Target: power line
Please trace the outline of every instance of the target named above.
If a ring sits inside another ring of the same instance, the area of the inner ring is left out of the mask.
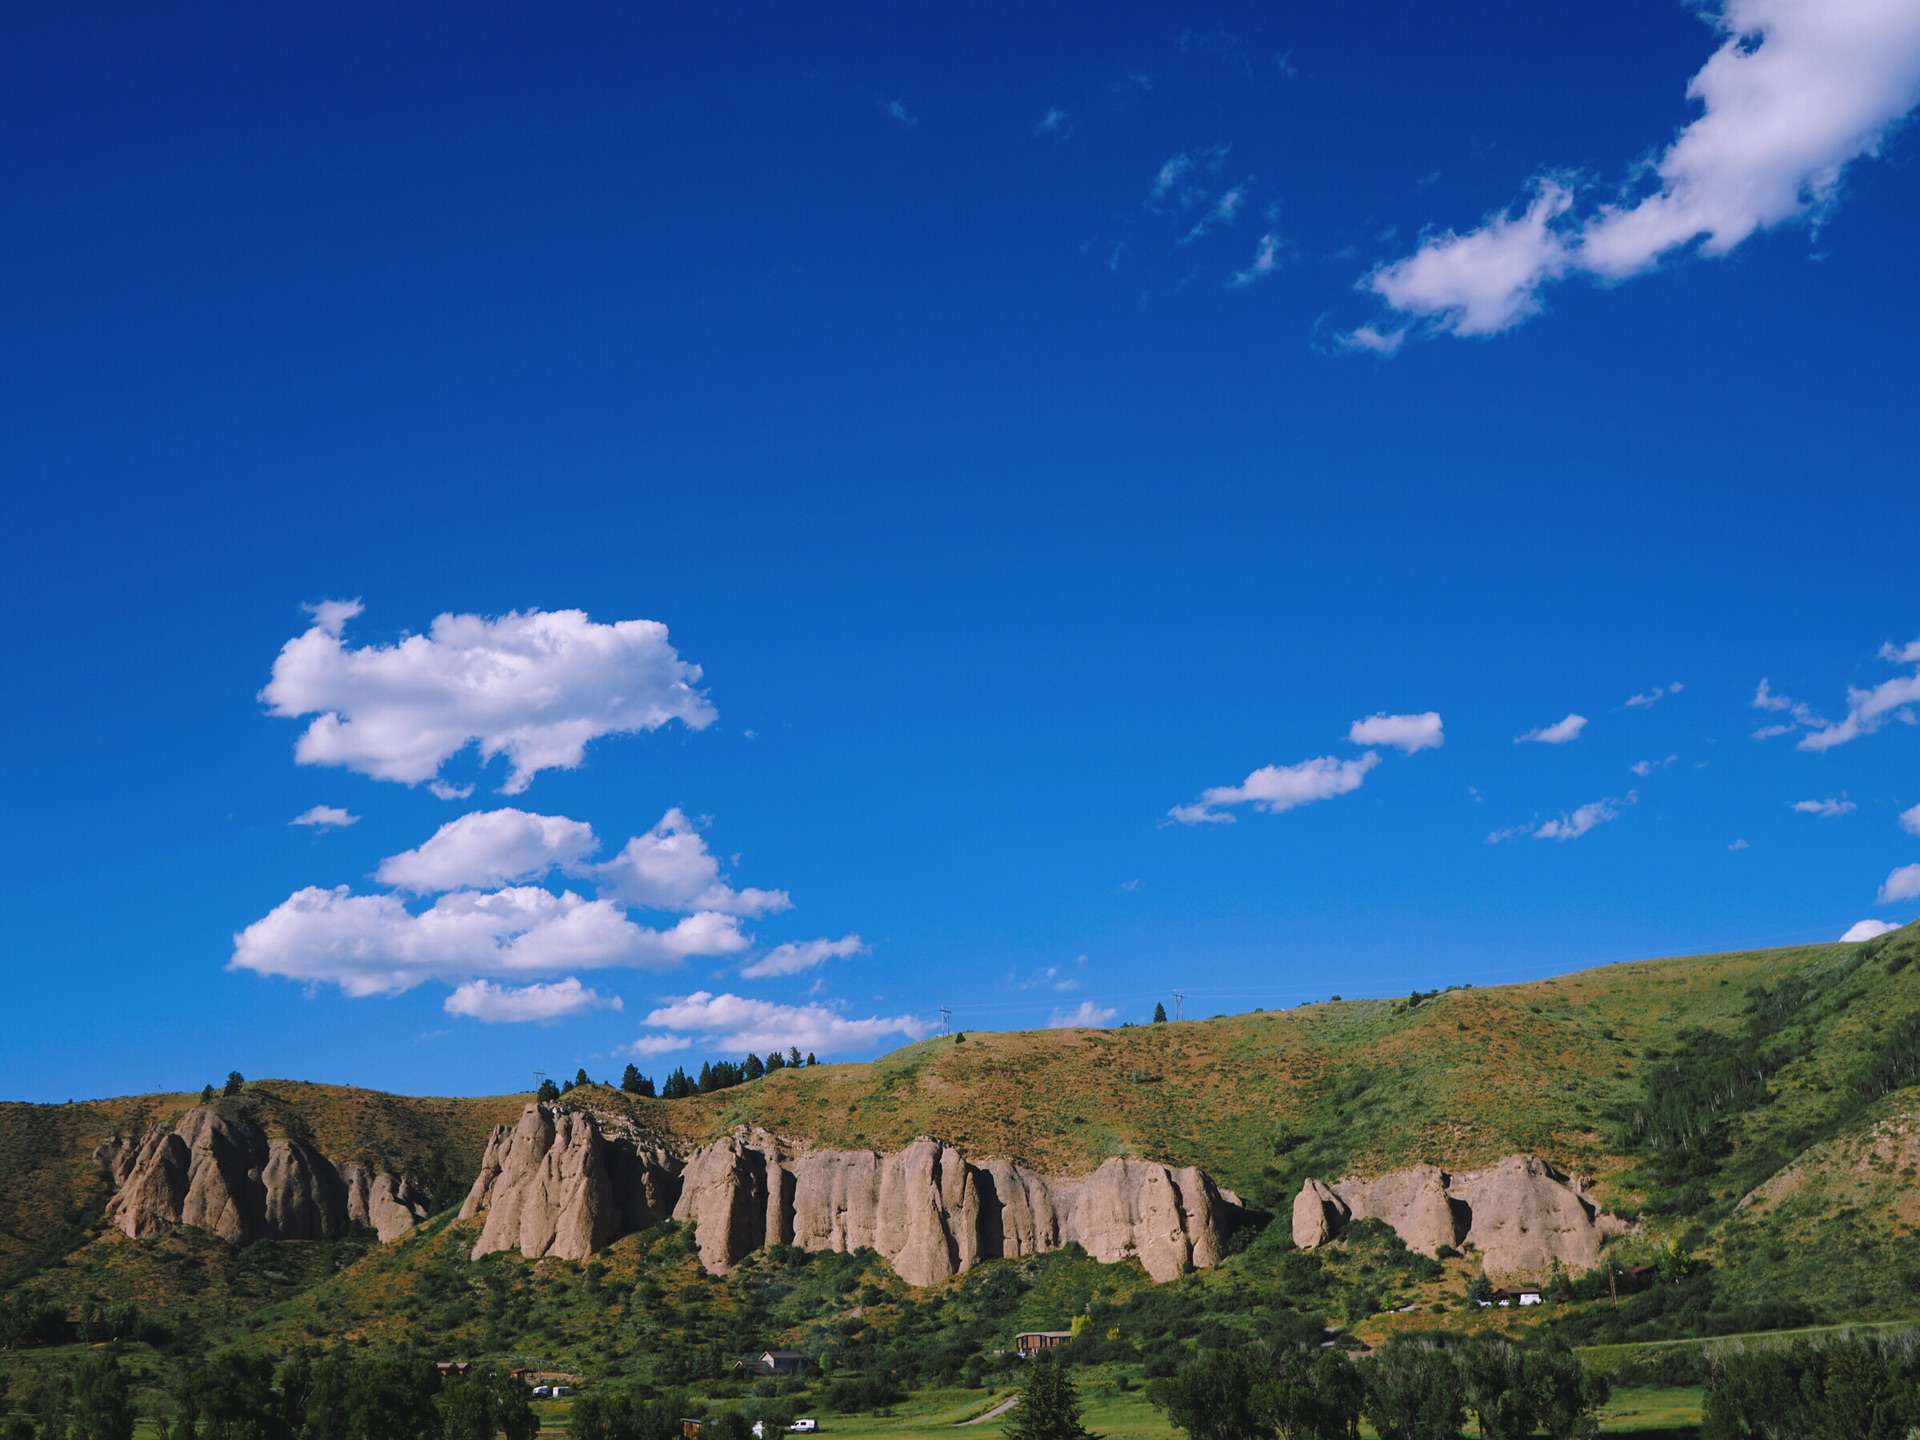
[[[1186,996],[1184,991],[1177,990],[1172,993],[1176,1003],[1175,1010],[1175,1020],[1180,1021],[1184,1019],[1184,1001]]]
[[[951,1009],[943,1004],[939,1009],[941,1024],[941,1035],[950,1036],[952,1032],[951,1027]]]

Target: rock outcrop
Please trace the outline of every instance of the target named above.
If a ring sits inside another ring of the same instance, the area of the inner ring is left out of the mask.
[[[1367,1179],[1351,1177],[1331,1184],[1309,1179],[1294,1202],[1292,1227],[1296,1245],[1309,1250],[1336,1238],[1350,1221],[1372,1218],[1388,1224],[1409,1248],[1433,1256],[1441,1245],[1478,1248],[1488,1274],[1497,1278],[1541,1278],[1557,1259],[1566,1270],[1580,1272],[1597,1266],[1602,1240],[1625,1229],[1624,1221],[1603,1213],[1579,1184],[1535,1156],[1512,1155],[1483,1170],[1453,1175],[1427,1164]]]
[[[139,1141],[119,1137],[96,1149],[93,1157],[116,1186],[106,1217],[132,1239],[148,1238],[181,1226],[205,1230],[236,1246],[259,1240],[320,1239],[344,1234],[357,1225],[372,1228],[383,1242],[401,1236],[428,1213],[427,1197],[408,1181],[349,1162],[338,1164],[300,1140],[274,1137],[209,1105],[188,1110],[171,1129],[157,1126]]]
[[[679,1190],[670,1157],[621,1139],[610,1140],[590,1115],[537,1104],[528,1106],[515,1127],[497,1127],[490,1138],[478,1176],[460,1212],[460,1218],[486,1217],[471,1257],[515,1248],[528,1258],[584,1259],[622,1234],[667,1217]]]
[[[514,1127],[496,1129],[462,1216],[485,1216],[473,1256],[515,1247],[528,1256],[583,1258],[619,1235],[670,1216],[693,1226],[703,1267],[724,1274],[757,1248],[780,1243],[818,1252],[874,1248],[909,1284],[927,1285],[963,1272],[985,1259],[1042,1253],[1076,1242],[1102,1262],[1136,1257],[1158,1281],[1219,1262],[1238,1207],[1198,1170],[1115,1157],[1085,1177],[1045,1176],[1010,1160],[970,1161],[955,1149],[924,1137],[891,1154],[794,1146],[760,1129],[745,1129],[679,1157],[632,1136],[613,1134],[591,1115],[533,1104]]]

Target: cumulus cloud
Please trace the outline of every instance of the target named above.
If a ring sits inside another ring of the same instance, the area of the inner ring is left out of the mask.
[[[1347,738],[1351,743],[1368,746],[1391,746],[1409,754],[1430,748],[1440,748],[1444,743],[1442,717],[1436,712],[1395,715],[1380,713],[1352,723]]]
[[[546,1022],[596,1008],[623,1009],[620,997],[605,997],[582,985],[576,977],[570,977],[557,983],[536,983],[518,987],[503,987],[483,979],[460,984],[444,1001],[445,1012],[486,1022]]]
[[[1118,1009],[1099,1006],[1087,999],[1071,1011],[1055,1008],[1048,1023],[1049,1029],[1074,1028],[1099,1028],[1111,1025],[1118,1015]]]
[[[673,1000],[647,1014],[642,1024],[666,1032],[692,1032],[707,1047],[720,1050],[761,1052],[794,1048],[822,1054],[869,1048],[890,1037],[922,1038],[932,1027],[912,1015],[850,1019],[824,1004],[786,1005],[734,995],[701,991]],[[660,1038],[677,1041],[692,1039],[676,1033],[666,1037],[643,1037],[634,1047],[641,1053],[658,1053],[667,1048],[685,1048],[684,1044],[659,1045]]]
[[[289,822],[293,826],[311,827],[320,830],[350,826],[359,822],[359,817],[342,808],[323,805],[314,805]]]
[[[702,910],[755,917],[789,910],[792,899],[785,890],[735,889],[721,878],[718,860],[708,851],[704,838],[682,810],[673,807],[646,834],[632,838],[614,859],[590,868],[603,892],[627,903],[645,907],[675,910]]]
[[[1877,903],[1888,904],[1920,898],[1920,863],[1899,867],[1890,873],[1880,890]]]
[[[1396,311],[1423,320],[1434,331],[1464,336],[1498,334],[1539,311],[1542,287],[1573,273],[1613,282],[1644,273],[1687,246],[1722,257],[1758,231],[1823,212],[1833,201],[1846,165],[1878,152],[1883,140],[1920,100],[1920,9],[1908,0],[1727,0],[1716,18],[1723,42],[1688,85],[1688,97],[1702,107],[1654,163],[1637,173],[1618,199],[1576,215],[1574,193],[1563,179],[1541,179],[1521,214],[1499,213],[1464,235],[1449,232],[1429,238],[1409,257],[1378,267],[1360,282]]]
[[[1920,702],[1920,639],[1905,646],[1884,645],[1879,657],[1896,664],[1913,664],[1916,668],[1913,674],[1894,678],[1867,689],[1849,687],[1847,693],[1847,713],[1840,721],[1811,728],[1799,741],[1800,750],[1823,751],[1876,731],[1889,719],[1915,724],[1915,714],[1911,707]]]
[[[374,875],[381,883],[422,894],[466,888],[488,888],[540,876],[554,868],[574,865],[598,849],[600,843],[589,825],[564,817],[535,814],[509,808],[467,814],[442,826],[425,844],[383,860]]]
[[[1530,731],[1517,737],[1515,743],[1533,742],[1558,745],[1577,739],[1588,722],[1586,717],[1571,713],[1560,721]]]
[[[1840,943],[1855,943],[1868,941],[1893,932],[1901,927],[1891,923],[1873,919],[1867,919],[1854,923],[1840,938]]]
[[[517,794],[543,769],[578,767],[589,742],[601,737],[655,730],[675,720],[697,730],[711,723],[717,713],[697,687],[701,668],[680,660],[662,624],[641,619],[598,624],[578,610],[511,612],[497,618],[442,613],[424,635],[410,635],[391,645],[350,646],[343,637],[346,624],[362,612],[359,601],[330,601],[310,608],[314,623],[282,648],[260,697],[276,717],[314,717],[296,743],[299,763],[341,766],[376,778],[412,784],[434,781],[446,760],[475,743],[484,762],[503,755],[512,767],[502,791]]]
[[[357,895],[344,887],[304,887],[237,935],[229,968],[316,984],[334,983],[350,996],[400,993],[433,978],[459,984],[474,978],[530,979],[572,970],[622,966],[665,970],[694,955],[719,956],[739,953],[750,945],[734,918],[706,912],[689,916],[665,931],[639,926],[613,903],[524,885],[491,892],[456,891],[415,914],[395,894]]]
[[[1849,813],[1857,808],[1856,803],[1842,798],[1829,798],[1818,800],[1804,800],[1793,803],[1791,808],[1796,812],[1831,818]]]
[[[1368,772],[1380,761],[1377,752],[1370,751],[1350,760],[1324,756],[1288,766],[1267,766],[1253,772],[1239,785],[1208,788],[1197,802],[1172,807],[1168,819],[1178,824],[1231,823],[1235,818],[1225,807],[1250,803],[1269,813],[1278,813],[1347,793],[1359,788]]]
[[[865,952],[866,948],[859,935],[853,934],[834,941],[824,938],[779,944],[760,957],[742,967],[740,974],[745,978],[765,978],[796,974],[823,964],[829,959],[850,957]]]
[[[1920,835],[1920,804],[1902,813],[1898,818],[1898,824],[1909,833]]]
[[[630,1052],[640,1057],[661,1055],[689,1049],[693,1043],[691,1037],[671,1035],[652,1035],[639,1038],[627,1047]]]

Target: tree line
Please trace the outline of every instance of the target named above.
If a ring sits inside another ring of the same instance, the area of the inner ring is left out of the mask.
[[[680,1099],[731,1088],[779,1070],[819,1065],[815,1053],[802,1054],[798,1047],[790,1047],[785,1054],[775,1050],[764,1057],[750,1054],[742,1062],[722,1061],[703,1063],[697,1077],[689,1076],[683,1067],[677,1067],[658,1087],[632,1063],[628,1063],[617,1088],[626,1093],[646,1098]],[[546,1103],[593,1083],[582,1066],[574,1078],[557,1085],[549,1078],[542,1078],[535,1098]]]
[[[1174,1375],[1149,1382],[1148,1397],[1189,1440],[1358,1440],[1363,1418],[1381,1440],[1460,1440],[1470,1414],[1483,1440],[1518,1440],[1542,1432],[1551,1440],[1585,1440],[1597,1433],[1596,1412],[1611,1393],[1607,1377],[1587,1370],[1568,1348],[1552,1345],[1522,1346],[1499,1336],[1465,1339],[1441,1333],[1390,1339],[1370,1356],[1355,1362],[1336,1350],[1306,1345],[1260,1346],[1205,1352]]]

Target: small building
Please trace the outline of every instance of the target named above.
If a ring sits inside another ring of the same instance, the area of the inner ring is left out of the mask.
[[[806,1358],[802,1352],[783,1349],[770,1349],[762,1352],[749,1363],[749,1368],[764,1374],[785,1377],[797,1375],[804,1369]]]
[[[436,1369],[441,1376],[466,1376],[471,1372],[473,1367],[472,1362],[444,1362],[436,1362]]]
[[[1022,1332],[1015,1336],[1016,1353],[1022,1358],[1030,1358],[1043,1352],[1069,1343],[1073,1337],[1071,1331],[1048,1331],[1044,1332]]]
[[[700,1434],[703,1421],[699,1419],[683,1418],[681,1422],[682,1430],[681,1429],[682,1440],[696,1440]]]
[[[1615,1276],[1615,1294],[1628,1295],[1642,1292],[1652,1288],[1658,1277],[1658,1267],[1650,1262],[1622,1267]]]
[[[1498,1306],[1526,1306],[1542,1304],[1542,1291],[1537,1287],[1523,1286],[1516,1288],[1503,1288],[1493,1291],[1489,1303]]]

